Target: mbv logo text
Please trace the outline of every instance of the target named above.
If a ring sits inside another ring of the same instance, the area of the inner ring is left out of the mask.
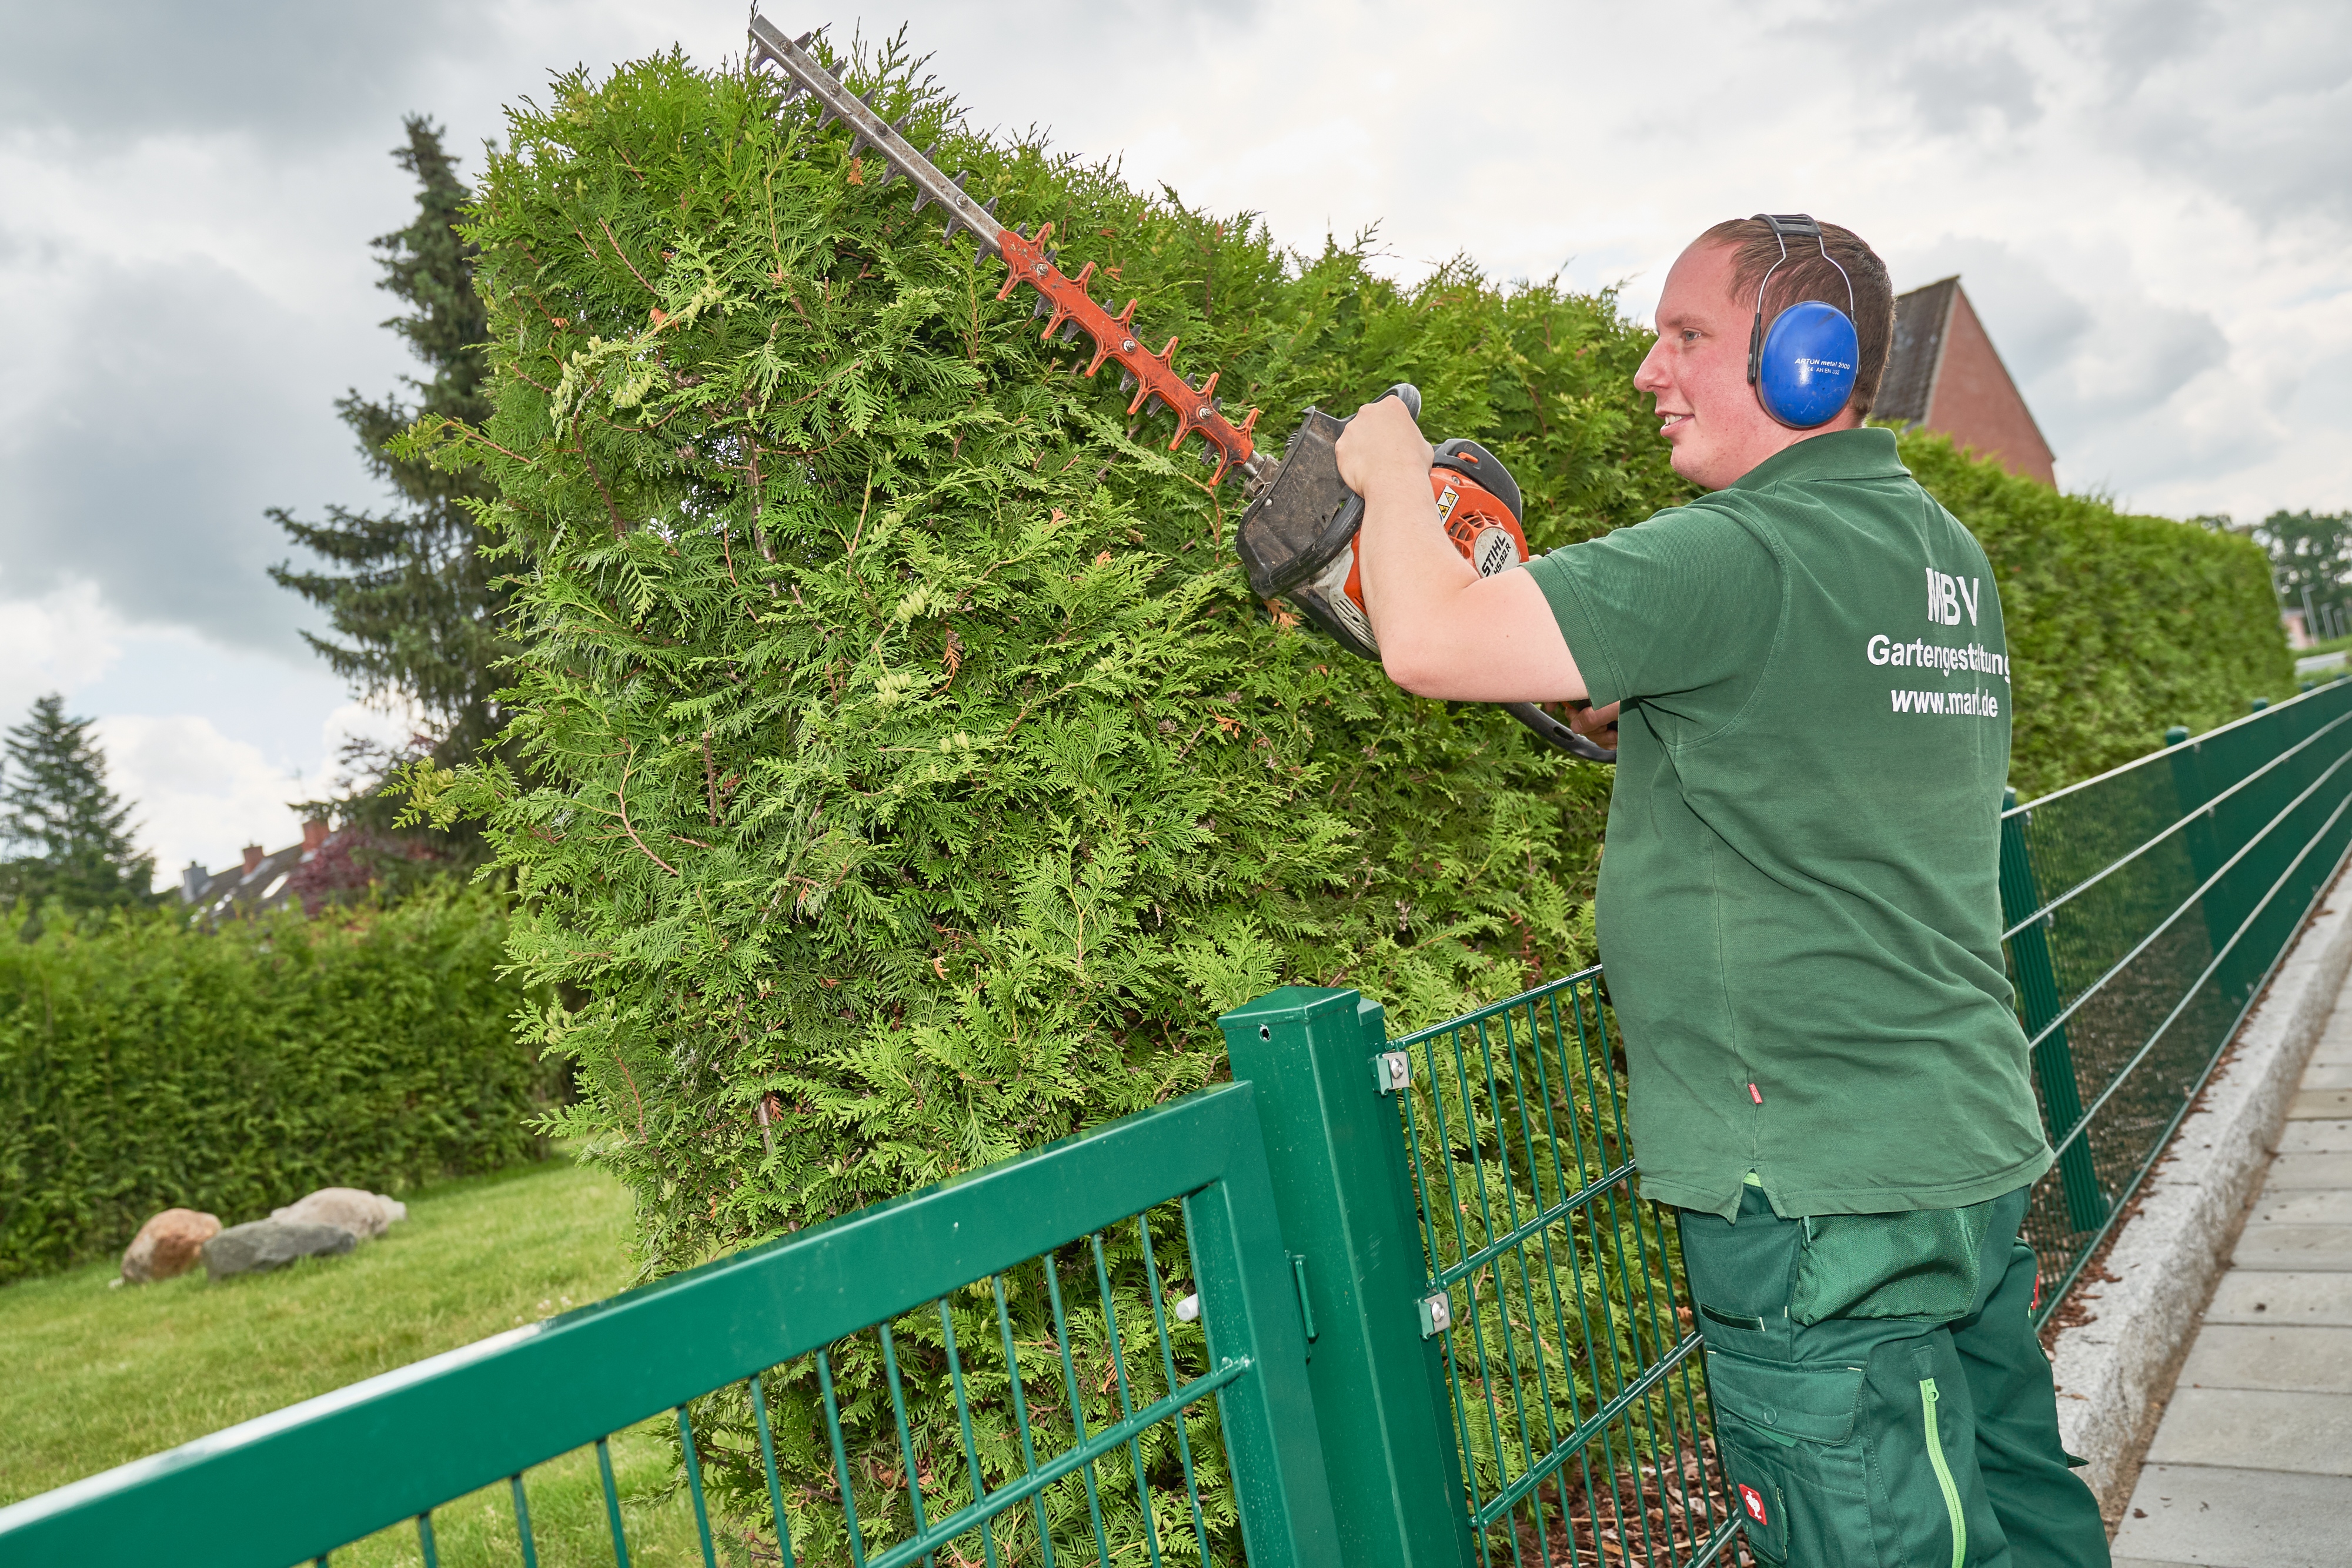
[[[1964,608],[1969,623],[1977,624],[1981,580],[1973,579],[1964,581],[1930,567],[1926,569],[1928,620],[1946,626],[1959,624]]]

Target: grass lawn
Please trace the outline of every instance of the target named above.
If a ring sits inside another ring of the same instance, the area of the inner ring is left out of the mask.
[[[0,1288],[0,1503],[13,1501],[445,1350],[614,1292],[628,1284],[629,1199],[614,1181],[561,1159],[498,1175],[450,1182],[406,1195],[410,1218],[344,1258],[305,1260],[278,1271],[210,1283],[202,1272],[144,1287],[110,1288],[112,1263]],[[611,1445],[634,1563],[667,1566],[701,1561],[690,1507],[674,1482],[666,1416],[615,1437]],[[550,1568],[614,1563],[593,1449],[543,1466],[526,1478],[539,1562]],[[438,1561],[450,1565],[520,1562],[511,1505],[504,1483],[435,1513]],[[333,1555],[337,1566],[421,1563],[415,1526],[402,1525]]]

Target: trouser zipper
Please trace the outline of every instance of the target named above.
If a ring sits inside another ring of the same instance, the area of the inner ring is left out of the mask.
[[[1941,1489],[1949,1519],[1952,1539],[1951,1568],[1963,1568],[1966,1550],[1965,1518],[1961,1500],[1944,1455],[1937,1417],[1937,1390],[1934,1378],[1920,1381],[1927,1448],[1930,1462]]]

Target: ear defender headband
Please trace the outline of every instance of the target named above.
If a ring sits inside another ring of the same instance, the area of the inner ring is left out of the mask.
[[[1779,423],[1797,429],[1813,428],[1832,421],[1845,408],[1853,392],[1859,361],[1858,333],[1852,314],[1854,299],[1851,278],[1829,253],[1820,224],[1809,214],[1756,214],[1755,218],[1769,225],[1780,244],[1780,255],[1759,286],[1746,374],[1766,413]],[[1843,313],[1823,301],[1800,301],[1777,313],[1767,331],[1763,313],[1766,288],[1773,273],[1789,259],[1789,239],[1812,237],[1822,255],[1846,281],[1850,309]]]

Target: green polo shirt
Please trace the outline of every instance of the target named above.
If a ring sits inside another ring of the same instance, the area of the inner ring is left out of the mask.
[[[1597,898],[1598,936],[1629,1064],[1631,1132],[1645,1197],[1733,1218],[1751,1172],[1784,1216],[1967,1207],[2031,1182],[2051,1164],[1999,940],[1998,820],[2010,749],[2011,689],[1994,574],[1975,538],[1912,479],[1888,431],[1866,428],[1801,440],[1719,493],[1530,562],[1597,705],[1622,701],[1620,749]]]

